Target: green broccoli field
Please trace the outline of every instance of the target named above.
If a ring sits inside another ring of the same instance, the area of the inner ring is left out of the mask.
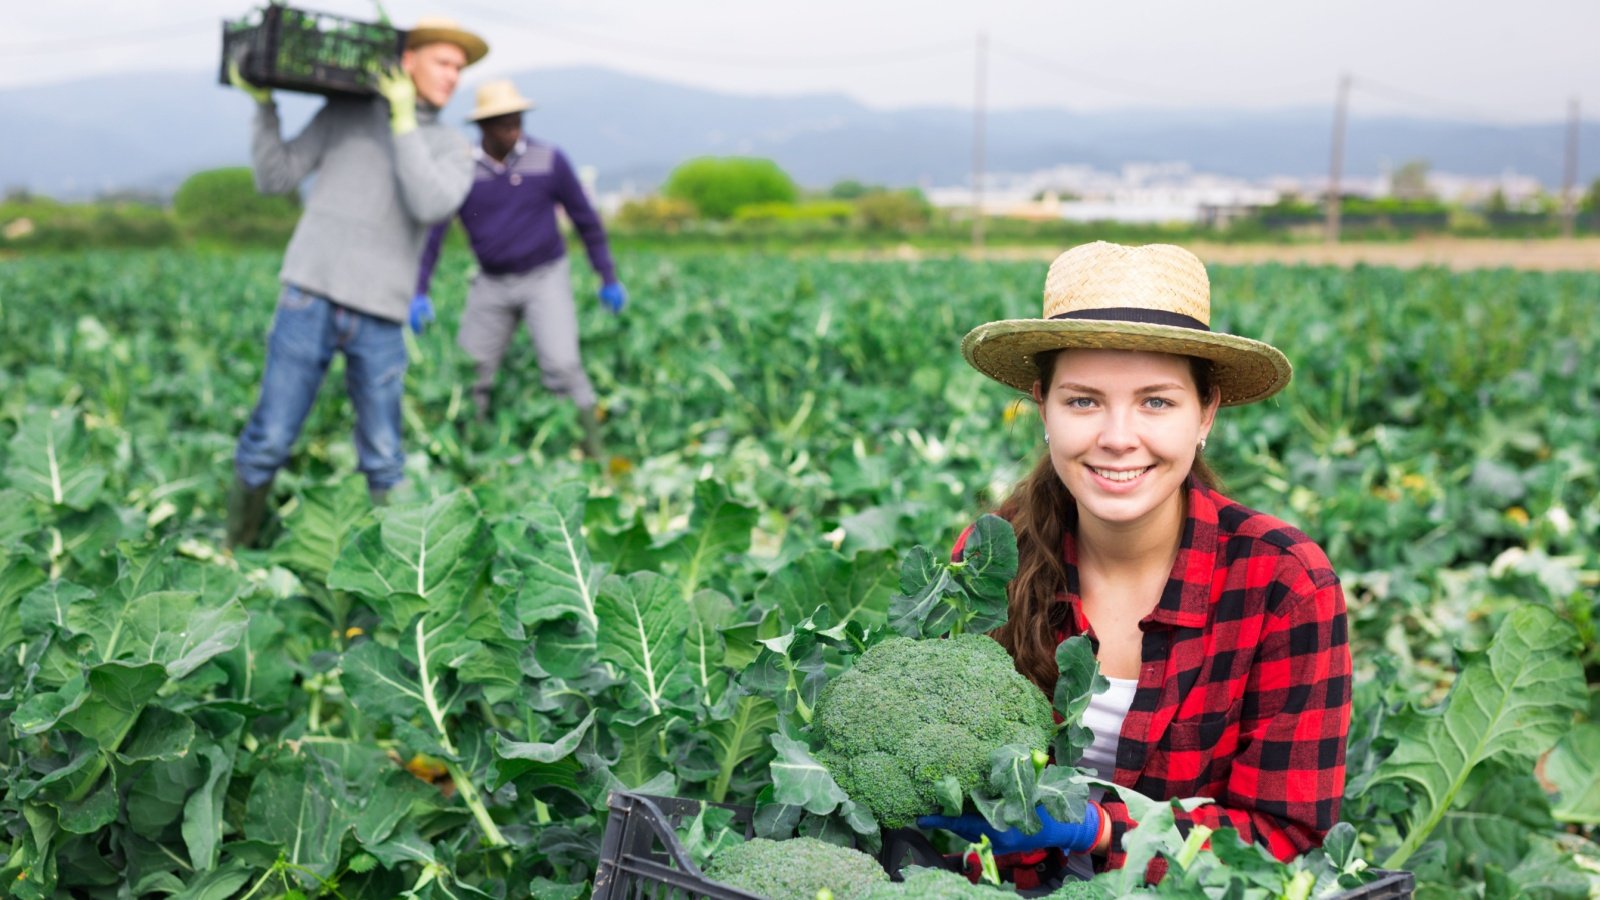
[[[903,617],[901,564],[917,545],[937,559],[1041,452],[1036,414],[962,363],[956,344],[978,322],[1036,313],[1044,264],[950,260],[845,263],[812,257],[627,253],[617,259],[633,300],[621,318],[604,314],[584,277],[576,280],[586,366],[602,399],[611,463],[603,469],[579,457],[576,414],[544,392],[525,336],[512,344],[490,422],[472,422],[470,365],[453,343],[468,260],[447,253],[434,282],[439,321],[415,340],[406,389],[407,484],[375,511],[358,474],[338,362],[275,489],[268,547],[228,554],[220,547],[234,441],[255,399],[280,256],[159,251],[0,259],[0,758],[0,897],[584,897],[594,876],[610,791],[623,788],[758,807],[757,830],[843,839],[870,827],[798,736],[800,725],[829,719],[824,689],[865,640]],[[1264,868],[1262,896],[1280,896],[1355,863],[1416,873],[1419,897],[1587,897],[1600,888],[1600,466],[1600,275],[1266,266],[1213,268],[1216,328],[1270,340],[1295,363],[1295,381],[1272,402],[1221,412],[1206,453],[1233,498],[1294,523],[1323,545],[1346,586],[1356,673],[1344,822],[1317,876]],[[1204,854],[1165,839],[1146,848],[1179,866],[1171,879],[1205,894],[1256,849],[1229,845],[1224,831]]]

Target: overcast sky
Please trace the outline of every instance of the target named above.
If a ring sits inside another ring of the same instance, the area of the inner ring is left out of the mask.
[[[994,108],[1042,105],[1083,109],[1131,106],[1224,107],[1332,106],[1340,73],[1354,75],[1351,114],[1393,113],[1511,122],[1562,120],[1572,97],[1580,98],[1586,119],[1600,116],[1600,0],[1342,0],[1325,4],[1275,0],[1133,0],[1093,3],[1034,0],[808,0],[786,3],[750,0],[388,0],[389,14],[402,27],[421,15],[446,14],[479,31],[493,47],[488,58],[469,74],[468,85],[494,74],[553,66],[589,64],[740,94],[842,92],[875,107],[973,104],[977,34],[989,35],[988,98]],[[215,71],[221,20],[252,8],[248,0],[0,0],[0,88],[68,80],[78,76],[153,69]],[[305,0],[308,8],[371,19],[372,0]]]

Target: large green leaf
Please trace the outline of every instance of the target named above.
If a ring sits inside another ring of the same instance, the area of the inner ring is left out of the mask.
[[[58,408],[33,414],[26,419],[11,440],[6,474],[12,485],[48,505],[63,506],[82,511],[90,508],[99,496],[107,473],[91,459],[91,449],[76,410]]]
[[[1511,612],[1485,652],[1463,653],[1464,667],[1441,710],[1396,717],[1398,745],[1377,771],[1372,785],[1395,782],[1407,789],[1414,800],[1410,831],[1404,843],[1384,862],[1384,868],[1399,868],[1426,839],[1450,807],[1473,769],[1485,760],[1496,759],[1507,764],[1530,765],[1571,727],[1572,715],[1586,706],[1587,693],[1581,667],[1574,653],[1578,638],[1573,628],[1544,607],[1524,605]]]
[[[181,831],[193,868],[200,871],[216,868],[224,824],[224,803],[233,771],[233,759],[229,750],[207,740],[194,751],[206,764],[206,779],[185,801]]]
[[[735,622],[737,612],[731,600],[719,592],[705,590],[697,593],[690,603],[690,617],[684,649],[684,655],[694,688],[703,703],[710,705],[725,694],[730,675],[722,665],[727,651],[721,629]]]
[[[749,549],[752,531],[759,520],[759,510],[733,499],[727,487],[719,481],[709,479],[698,482],[695,487],[695,500],[686,532],[663,544],[661,548],[665,558],[676,565],[680,595],[684,601],[689,600],[704,584],[718,562],[727,555],[744,552]]]
[[[1591,825],[1600,824],[1600,724],[1589,722],[1577,726],[1563,738],[1545,760],[1544,776],[1557,787],[1559,795],[1552,812],[1560,821]]]
[[[279,756],[255,776],[246,803],[243,830],[246,837],[275,844],[288,861],[311,871],[324,878],[332,877],[338,866],[340,841],[351,826],[353,818],[343,799],[342,793],[324,770],[324,764],[315,758],[302,756]]]
[[[22,600],[19,608],[20,622],[23,632],[29,634],[47,634],[53,629],[66,630],[67,610],[74,602],[95,596],[90,589],[69,582],[57,580],[40,586],[27,594]]]
[[[114,661],[95,665],[86,672],[87,691],[82,703],[61,717],[63,724],[94,740],[104,749],[117,749],[146,706],[168,681],[167,671],[161,664]]]
[[[334,483],[310,488],[296,498],[296,505],[284,520],[285,536],[272,547],[269,559],[297,571],[326,579],[338,559],[347,539],[354,529],[373,509],[364,477],[353,475]]]
[[[347,695],[362,713],[380,720],[389,718],[410,719],[426,713],[427,703],[422,687],[414,674],[407,670],[403,656],[397,651],[373,641],[365,641],[348,650],[342,658],[340,682]]]
[[[577,790],[575,776],[579,767],[575,764],[566,765],[593,724],[595,717],[592,712],[570,732],[553,742],[522,742],[509,739],[499,733],[494,736],[493,748],[495,757],[496,783],[503,784],[533,772],[537,776],[531,780],[532,785],[555,785]]]
[[[187,592],[162,591],[141,596],[128,603],[121,616],[118,627],[102,650],[110,658],[126,658],[161,663],[172,678],[183,678],[216,656],[236,647],[246,631],[249,616],[238,600],[231,599],[219,606],[211,606],[197,594]]]
[[[777,707],[772,701],[760,696],[746,694],[738,698],[729,715],[703,727],[713,751],[718,773],[711,787],[711,800],[723,803],[735,774],[749,761],[763,754],[767,750],[768,736],[775,731],[777,723]]]
[[[671,580],[653,573],[636,573],[626,576],[609,576],[602,583],[597,607],[600,621],[598,648],[601,657],[627,672],[630,698],[654,715],[673,703],[692,686],[684,654],[685,642],[691,617],[690,609]]]
[[[593,563],[583,531],[586,491],[582,485],[569,483],[559,486],[521,511],[519,519],[527,521],[519,540],[507,547],[503,565],[514,570],[520,578],[514,601],[518,619],[528,625],[568,617],[574,619],[590,636],[598,630],[596,599],[600,571]]]
[[[895,553],[888,551],[863,551],[847,557],[830,549],[815,548],[774,572],[756,589],[757,604],[778,608],[785,622],[795,623],[811,615],[820,604],[830,606],[836,622],[857,621],[869,628],[881,627],[887,619],[889,600],[896,585]]]
[[[770,735],[770,741],[778,756],[771,765],[774,798],[777,803],[799,807],[814,815],[825,815],[850,802],[847,795],[838,785],[828,770],[815,759],[804,744],[776,732]]]
[[[19,600],[39,585],[47,581],[48,576],[38,563],[23,553],[10,553],[0,548],[0,649],[11,647],[23,638],[24,629],[19,609]]]
[[[30,497],[19,490],[10,488],[0,489],[0,510],[5,510],[4,515],[0,517],[0,545],[20,539],[36,530],[39,525],[38,517]]]
[[[416,613],[443,604],[461,604],[471,592],[496,549],[471,493],[458,491],[428,502],[377,509],[378,523],[362,529],[345,545],[327,578],[328,587],[357,592],[373,603],[391,629],[404,629]],[[393,596],[419,598],[401,603],[388,602]]]

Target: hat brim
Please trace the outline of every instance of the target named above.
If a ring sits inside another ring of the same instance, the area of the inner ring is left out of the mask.
[[[407,34],[406,49],[414,49],[427,44],[440,42],[453,44],[463,49],[467,56],[467,65],[472,65],[486,56],[488,52],[488,45],[481,37],[463,30],[452,28],[425,27],[410,30]]]
[[[1240,405],[1262,400],[1280,391],[1292,378],[1292,367],[1282,352],[1268,344],[1242,337],[1176,326],[1096,320],[1022,319],[991,322],[973,329],[962,339],[962,354],[973,367],[993,379],[1029,394],[1038,378],[1035,355],[1060,349],[1108,349],[1167,353],[1208,359],[1214,364],[1213,376],[1224,406]]]
[[[475,123],[500,116],[516,113],[525,112],[534,108],[534,103],[524,100],[519,100],[490,105],[475,109],[466,121]]]

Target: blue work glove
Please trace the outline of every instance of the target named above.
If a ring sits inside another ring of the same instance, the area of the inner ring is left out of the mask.
[[[1087,804],[1084,820],[1072,823],[1055,821],[1041,805],[1036,811],[1042,823],[1041,829],[1033,834],[1026,834],[1016,828],[1001,830],[994,828],[981,814],[966,814],[954,817],[939,815],[922,816],[917,821],[918,827],[946,829],[970,842],[976,842],[987,834],[997,855],[1056,847],[1070,853],[1083,853],[1093,848],[1100,834],[1103,811],[1096,802]]]
[[[426,324],[434,321],[434,311],[429,296],[424,293],[419,293],[412,299],[409,309],[409,324],[412,331],[420,334]]]
[[[610,282],[603,285],[598,292],[598,297],[607,310],[614,314],[620,313],[625,306],[627,295],[623,286],[618,282]]]

